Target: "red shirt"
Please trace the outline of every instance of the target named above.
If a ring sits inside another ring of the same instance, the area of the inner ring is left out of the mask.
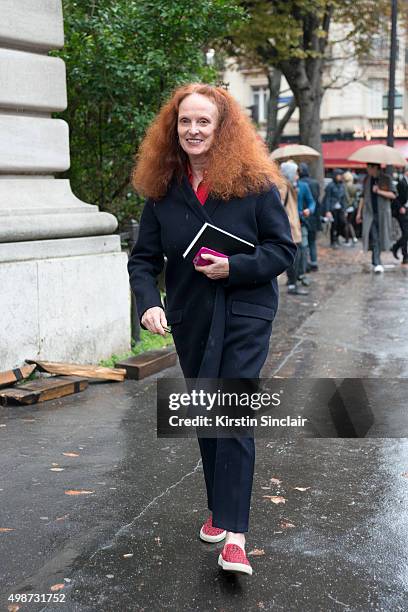
[[[204,183],[203,179],[198,186],[196,191],[193,187],[194,192],[201,205],[204,205],[207,199],[209,194],[209,190],[208,186]],[[193,186],[193,176],[191,168],[188,163],[187,170],[187,174],[189,182]]]

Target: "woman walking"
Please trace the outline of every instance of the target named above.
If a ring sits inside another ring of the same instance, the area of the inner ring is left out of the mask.
[[[381,171],[380,164],[369,163],[367,166],[367,175],[364,180],[363,189],[363,195],[358,208],[356,218],[356,223],[362,223],[362,237],[363,247],[365,251],[372,250],[372,263],[373,271],[377,274],[384,272],[384,268],[381,262],[381,252],[390,250],[392,243],[391,237],[392,231],[391,202],[396,199],[391,177]]]
[[[131,287],[135,294],[142,326],[164,336],[166,326],[170,325],[183,374],[187,378],[258,378],[267,355],[272,327],[278,304],[277,277],[293,263],[296,248],[291,238],[289,223],[278,193],[279,174],[249,120],[229,93],[221,88],[203,84],[190,84],[177,89],[152,123],[140,148],[132,178],[135,189],[147,198],[141,218],[139,237],[130,257],[128,267]],[[210,515],[200,530],[200,538],[207,542],[226,542],[218,561],[222,568],[251,574],[252,570],[245,553],[245,534],[248,530],[255,452],[253,437],[235,438],[199,438]],[[253,254],[237,254],[226,258],[204,254],[209,265],[195,266],[181,256],[206,221],[256,245]],[[167,259],[165,279],[166,289],[166,311],[162,304],[156,280],[164,265],[164,255]]]

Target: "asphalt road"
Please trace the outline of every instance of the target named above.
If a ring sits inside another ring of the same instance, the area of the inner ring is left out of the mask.
[[[216,562],[222,544],[206,545],[197,538],[200,525],[207,518],[202,469],[195,439],[156,439],[155,380],[94,384],[80,394],[30,407],[0,407],[0,610],[111,612],[115,611],[247,611],[272,610],[289,612],[346,611],[404,611],[408,609],[408,438],[401,438],[392,416],[405,417],[405,383],[408,371],[408,310],[407,271],[402,266],[390,267],[379,278],[364,270],[364,259],[358,249],[321,250],[321,270],[312,276],[311,292],[307,297],[287,296],[282,282],[280,308],[263,377],[362,377],[384,382],[384,409],[372,439],[258,439],[250,530],[246,545],[254,570],[252,578],[223,575]],[[178,365],[162,374],[167,377],[180,377]],[[21,602],[30,592],[43,601]]]

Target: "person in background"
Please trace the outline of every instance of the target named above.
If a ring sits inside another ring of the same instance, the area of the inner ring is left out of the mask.
[[[319,181],[310,176],[309,168],[307,163],[301,162],[299,165],[299,181],[305,183],[309,186],[311,192],[315,203],[315,211],[306,219],[306,223],[308,234],[308,245],[309,253],[308,270],[314,272],[318,271],[317,250],[316,242],[317,232],[322,230],[322,226],[320,216],[321,215],[320,204],[320,186]]]
[[[310,281],[306,278],[308,246],[307,227],[305,221],[314,211],[315,205],[310,189],[306,183],[299,182],[298,167],[294,160],[289,160],[285,166],[286,175],[296,190],[297,194],[298,212],[301,225],[301,231],[302,241],[299,250],[299,260],[298,275],[297,279],[305,286],[309,286]]]
[[[399,260],[398,252],[401,248],[403,258],[402,263],[404,264],[408,264],[408,252],[407,248],[408,238],[408,165],[407,165],[403,176],[399,181],[397,187],[398,196],[392,203],[392,213],[399,223],[401,231],[401,236],[398,241],[394,243],[391,249],[395,258]]]
[[[347,207],[347,198],[343,180],[343,171],[340,169],[335,169],[333,173],[333,178],[326,188],[323,203],[323,207],[326,218],[331,221],[330,238],[330,246],[333,248],[339,248],[339,236],[344,233],[345,219],[345,211]]]
[[[381,251],[386,251],[390,250],[392,241],[391,240],[392,222],[391,217],[391,201],[396,200],[396,195],[393,190],[392,180],[390,176],[381,172],[381,168],[380,164],[368,164],[366,177],[363,184],[363,197],[360,201],[356,217],[356,223],[362,223],[362,237],[364,251],[372,250],[372,263],[375,274],[384,272],[384,268],[381,262]]]
[[[294,263],[286,270],[288,281],[288,294],[295,295],[308,295],[308,290],[298,286],[299,267],[301,260],[301,252],[302,240],[301,227],[298,209],[297,198],[297,193],[295,187],[296,181],[298,176],[296,164],[292,162],[286,162],[281,164],[280,168],[284,179],[284,183],[279,189],[282,202],[288,215],[293,240],[298,248]]]
[[[344,173],[343,177],[348,205],[345,212],[345,245],[352,246],[358,242],[353,224],[355,219],[356,212],[358,204],[359,192],[359,188],[355,183],[353,174],[349,171]]]
[[[301,261],[298,278],[304,286],[309,286],[310,282],[306,277],[309,246],[308,239],[308,221],[311,215],[314,213],[316,205],[309,187],[305,182],[298,181],[297,187],[298,203],[298,208],[301,225],[302,240],[301,253]]]

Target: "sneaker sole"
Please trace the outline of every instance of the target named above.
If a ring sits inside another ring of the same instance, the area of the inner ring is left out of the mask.
[[[243,573],[251,576],[253,572],[252,567],[245,564],[226,562],[223,558],[221,553],[218,558],[218,564],[223,570],[232,572]]]
[[[201,528],[199,536],[201,540],[210,543],[216,543],[221,541],[225,539],[226,535],[226,531],[223,531],[220,535],[216,536],[212,536],[208,535],[205,534]]]

